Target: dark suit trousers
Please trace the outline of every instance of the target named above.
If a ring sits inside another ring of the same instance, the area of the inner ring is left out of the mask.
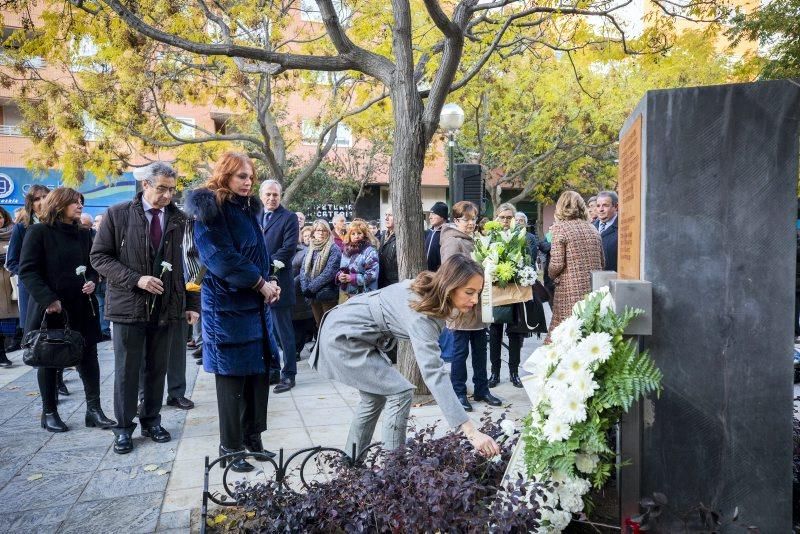
[[[296,355],[295,334],[292,322],[292,306],[272,307],[271,312],[274,325],[283,354],[283,359],[281,367],[281,378],[294,378],[297,372],[296,363]]]
[[[517,373],[520,362],[521,349],[523,342],[523,334],[507,332],[507,325],[495,323],[490,325],[490,350],[491,372],[494,374],[499,374],[501,367],[501,361],[502,339],[504,327],[509,340],[509,369],[510,373]]]
[[[144,428],[160,425],[161,420],[160,411],[163,399],[166,373],[173,336],[180,335],[179,322],[174,322],[161,326],[144,323],[115,323],[113,341],[115,356],[115,381],[114,406],[117,425],[113,430],[117,433],[123,431],[132,432],[136,426],[132,421],[137,415],[137,409],[140,372],[144,366],[143,400],[139,421]]]
[[[220,432],[220,442],[223,447],[233,450],[242,450],[244,436],[259,435],[266,430],[266,423],[269,388],[268,374],[263,374],[240,376],[230,376],[215,374]]]
[[[188,325],[181,321],[176,327],[172,335],[172,339],[168,362],[166,383],[167,385],[167,397],[173,399],[184,397],[186,392],[186,329]],[[139,378],[139,401],[141,402],[144,397],[144,385],[145,381],[144,370],[144,366],[141,367]]]

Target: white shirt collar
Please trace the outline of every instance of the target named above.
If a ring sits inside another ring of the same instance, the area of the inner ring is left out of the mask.
[[[150,213],[150,211],[148,211],[154,207],[142,197],[142,200],[143,208],[146,213]],[[164,208],[161,208],[157,210],[162,213],[164,212]]]

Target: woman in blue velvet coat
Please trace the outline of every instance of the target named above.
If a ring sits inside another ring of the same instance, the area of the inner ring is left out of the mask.
[[[215,164],[213,176],[201,188],[188,193],[185,210],[195,218],[194,235],[201,262],[207,269],[201,288],[202,315],[203,363],[205,371],[215,374],[220,428],[220,455],[250,452],[265,453],[260,434],[265,431],[268,397],[268,373],[271,354],[278,349],[269,333],[272,329],[269,304],[280,299],[280,289],[275,282],[268,282],[270,263],[258,220],[262,206],[254,192],[255,169],[251,160],[243,154],[228,152]],[[233,470],[239,472],[251,471],[255,468],[240,456],[231,456]]]

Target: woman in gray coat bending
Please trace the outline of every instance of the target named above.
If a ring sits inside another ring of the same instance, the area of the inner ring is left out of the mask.
[[[477,430],[463,408],[451,386],[449,374],[441,358],[438,340],[446,319],[474,314],[483,285],[483,271],[477,263],[463,255],[454,255],[442,264],[436,274],[425,270],[413,280],[405,280],[382,289],[357,296],[331,310],[324,318],[311,362],[324,376],[359,389],[361,400],[349,432],[346,451],[355,444],[358,455],[370,444],[378,420],[384,408],[383,441],[386,449],[394,449],[405,443],[407,422],[412,401],[413,385],[394,368],[386,354],[396,345],[396,339],[410,340],[423,379],[438,403],[449,425],[460,428],[476,450],[488,457],[499,453],[499,447],[493,439]]]

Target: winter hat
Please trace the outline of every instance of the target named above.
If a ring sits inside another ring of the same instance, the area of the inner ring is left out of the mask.
[[[440,201],[441,202],[437,202],[431,207],[430,212],[436,214],[444,219],[448,219],[448,207],[445,203]]]

